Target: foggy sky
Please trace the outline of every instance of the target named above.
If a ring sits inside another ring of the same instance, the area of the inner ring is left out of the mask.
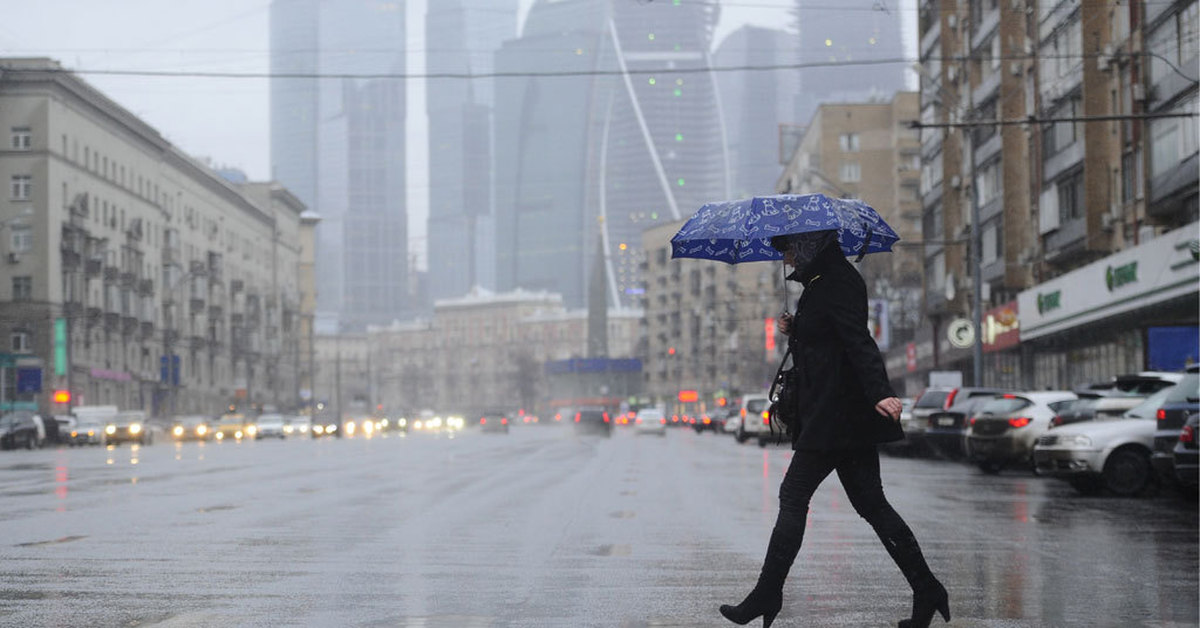
[[[151,70],[256,73],[269,72],[268,0],[38,0],[0,0],[0,56],[49,56],[68,68],[82,70]],[[256,180],[270,179],[268,84],[267,78],[194,78],[126,77],[85,74],[82,78],[153,126],[174,144],[192,155],[210,158],[214,164],[239,168]],[[423,84],[414,81],[408,92],[409,232],[413,250],[424,259],[428,186],[424,153],[427,146]],[[786,11],[795,0],[725,0],[716,36],[717,45],[731,31],[744,24],[778,27],[789,19]],[[410,0],[408,8],[409,73],[424,72],[422,25],[426,0]],[[905,34],[914,42],[906,48],[915,49],[915,0],[904,0]],[[521,0],[521,19],[534,0]]]

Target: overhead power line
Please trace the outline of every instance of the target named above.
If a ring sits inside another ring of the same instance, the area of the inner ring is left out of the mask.
[[[757,71],[799,70],[808,69],[905,64],[910,65],[919,61],[913,58],[895,57],[869,59],[817,61],[798,63],[772,64],[747,64],[731,66],[704,66],[698,67],[605,69],[469,72],[438,72],[418,73],[396,72],[373,73],[321,72],[249,72],[214,71],[94,69],[0,67],[0,72],[21,73],[69,73],[83,75],[128,76],[185,78],[316,79],[355,79],[370,80],[387,79],[404,80],[514,78],[604,76],[671,74],[692,74]],[[1053,55],[1031,54],[997,56],[995,60],[1078,59],[1108,57],[1105,53]],[[968,55],[956,55],[926,59],[944,62],[965,62],[977,59]],[[1126,56],[1149,56],[1158,58],[1175,68],[1169,61],[1153,52],[1122,53]]]
[[[1036,115],[1030,115],[1025,118],[1002,120],[980,120],[945,123],[925,123],[918,121],[912,121],[908,123],[909,128],[918,129],[945,128],[965,128],[995,126],[1028,125],[1057,123],[1118,121],[1175,118],[1200,117],[1200,112],[1158,112],[1156,113],[1086,116],[1054,117],[1040,117]]]

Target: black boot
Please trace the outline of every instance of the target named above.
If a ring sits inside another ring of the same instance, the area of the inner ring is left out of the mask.
[[[930,624],[935,611],[940,613],[945,621],[949,622],[950,616],[947,591],[932,573],[914,536],[902,518],[889,507],[878,521],[876,531],[886,549],[902,572],[914,592],[911,617],[899,622],[899,628],[927,628]]]
[[[748,596],[738,606],[722,605],[719,610],[724,617],[737,624],[744,625],[761,616],[764,628],[769,628],[782,607],[782,588],[791,566],[801,546],[804,528],[802,519],[799,527],[777,524],[770,539],[767,553],[758,582]]]

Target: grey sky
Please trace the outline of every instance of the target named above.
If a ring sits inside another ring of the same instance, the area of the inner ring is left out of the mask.
[[[269,69],[268,0],[0,0],[0,56],[49,56],[76,70],[180,70],[266,73]],[[173,78],[85,75],[84,79],[152,125],[177,146],[194,155],[210,158],[214,164],[238,167],[254,179],[269,179],[268,80],[259,78]],[[424,121],[424,87],[415,83],[409,89],[409,222],[413,247],[423,260],[427,193],[424,148],[427,144]],[[724,0],[717,41],[742,24],[777,26],[785,22],[792,0]],[[424,39],[420,32],[426,0],[412,0],[408,7],[410,73],[422,72]],[[915,38],[915,0],[904,0],[900,13],[906,21],[905,32]],[[534,0],[521,0],[522,17]]]

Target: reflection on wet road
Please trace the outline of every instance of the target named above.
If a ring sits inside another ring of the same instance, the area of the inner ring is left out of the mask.
[[[665,439],[619,431],[610,439],[575,437],[568,427],[515,428],[509,436],[466,433],[454,439],[429,435],[344,440],[162,444],[143,448],[71,449],[0,453],[0,626],[164,625],[171,626],[723,626],[717,605],[740,600],[753,584],[774,518],[778,485],[792,452],[739,444],[726,437],[671,429]],[[932,566],[950,588],[955,626],[1197,626],[1198,549],[1196,505],[1170,495],[1138,500],[1078,497],[1065,485],[1013,472],[991,477],[954,463],[883,458],[884,483],[890,499],[918,534]],[[909,609],[907,584],[832,477],[815,496],[805,543],[789,583],[779,626],[893,626]]]

